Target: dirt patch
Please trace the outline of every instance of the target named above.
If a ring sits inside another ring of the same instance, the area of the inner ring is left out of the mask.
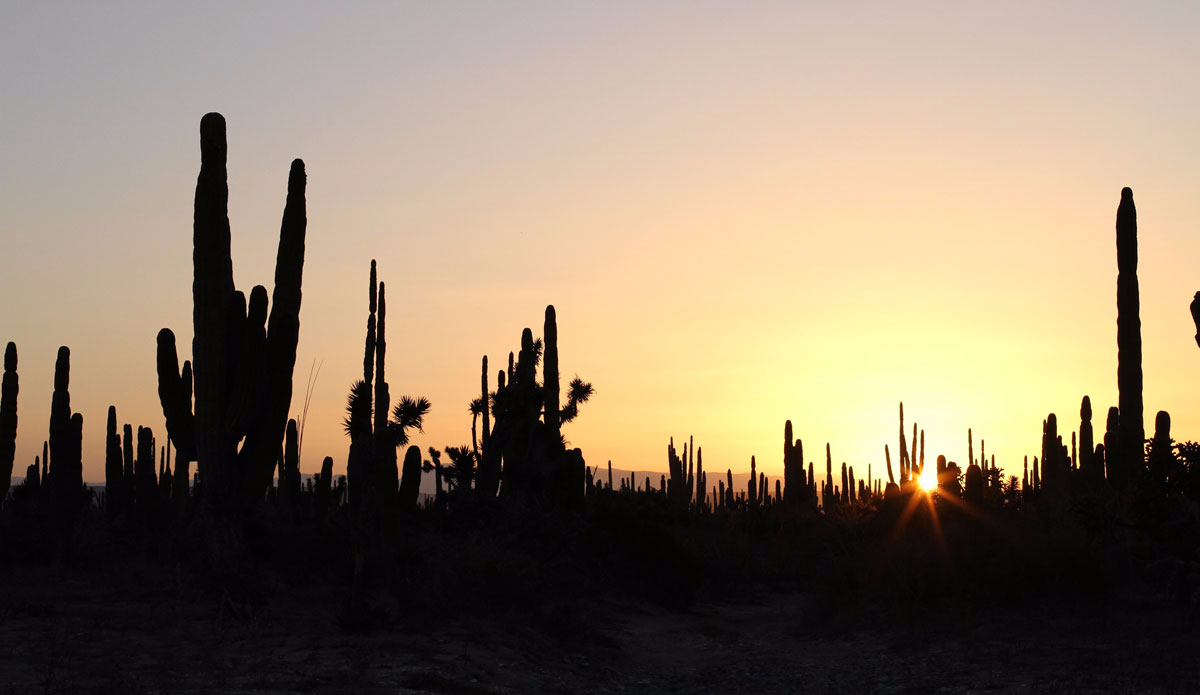
[[[854,693],[1002,692],[1025,693],[1182,693],[1200,690],[1196,616],[1157,602],[1112,604],[1100,612],[1086,610],[917,616],[885,627],[865,608],[844,621],[809,594],[768,594],[750,602],[702,604],[679,612],[636,601],[601,599],[586,608],[586,634],[565,635],[543,621],[448,618],[435,623],[407,620],[395,608],[382,628],[366,634],[347,634],[338,627],[342,593],[336,588],[290,589],[256,609],[183,595],[159,577],[156,584],[64,576],[46,569],[21,569],[0,576],[0,692],[7,693],[527,693]]]

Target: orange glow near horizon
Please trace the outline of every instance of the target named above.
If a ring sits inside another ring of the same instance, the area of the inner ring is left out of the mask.
[[[1053,411],[1068,442],[1084,394],[1091,396],[1097,441],[1116,395],[1115,214],[1122,186],[1132,186],[1138,210],[1145,417],[1149,436],[1157,409],[1170,411],[1175,440],[1200,439],[1200,357],[1188,311],[1200,249],[1200,170],[1186,153],[1200,151],[1200,90],[1179,88],[1200,71],[1200,5],[1172,2],[1140,7],[934,2],[866,7],[616,2],[612,3],[288,8],[286,13],[239,7],[75,7],[71,20],[37,3],[13,9],[0,28],[0,43],[28,67],[0,72],[6,138],[0,178],[0,340],[18,344],[20,384],[16,476],[40,454],[47,427],[56,349],[72,347],[71,406],[84,415],[84,478],[103,481],[105,411],[115,403],[120,423],[148,425],[164,441],[155,370],[155,335],[172,327],[183,359],[191,352],[192,198],[199,166],[198,123],[205,111],[221,111],[228,121],[230,208],[234,271],[239,290],[271,282],[289,162],[301,156],[308,171],[308,232],[292,412],[299,416],[310,366],[322,363],[307,416],[300,470],[312,474],[327,455],[343,473],[349,444],[342,427],[347,390],[361,371],[370,259],[388,288],[387,372],[391,396],[428,396],[433,408],[413,442],[422,448],[469,445],[481,356],[488,355],[492,382],[526,326],[540,336],[545,305],[557,308],[561,374],[593,382],[597,392],[562,433],[593,467],[665,472],[667,439],[694,436],[707,472],[748,472],[751,455],[771,479],[783,475],[783,423],[790,418],[820,481],[826,441],[835,461],[885,481],[884,444],[897,451],[897,403],[925,432],[928,467],[940,453],[966,470],[968,427],[1008,476],[1021,474],[1022,456],[1039,454],[1042,420]]]
[[[938,488],[938,479],[936,469],[930,466],[926,466],[919,477],[918,482],[922,490],[929,494],[936,492]]]

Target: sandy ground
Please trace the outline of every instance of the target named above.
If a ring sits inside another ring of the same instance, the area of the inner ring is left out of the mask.
[[[880,629],[864,609],[852,623],[840,624],[810,596],[769,594],[741,603],[704,603],[685,611],[672,611],[642,603],[606,599],[588,607],[587,629],[564,638],[543,624],[457,619],[436,626],[398,618],[368,634],[347,634],[338,628],[337,594],[294,591],[259,610],[219,609],[213,600],[181,599],[170,587],[133,592],[128,581],[117,583],[59,576],[49,570],[0,570],[0,693],[826,693],[1179,693],[1200,692],[1200,618],[1162,603],[1116,604],[1101,615],[1082,610],[998,615],[914,616],[903,625]]]

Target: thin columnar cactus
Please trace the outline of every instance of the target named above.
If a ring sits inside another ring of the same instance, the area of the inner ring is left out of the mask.
[[[301,485],[301,477],[299,469],[298,438],[297,422],[293,419],[289,419],[285,433],[283,465],[280,471],[278,484],[280,502],[282,507],[294,512],[299,504]]]
[[[836,498],[834,494],[834,489],[832,463],[830,444],[827,441],[826,448],[826,474],[826,480],[822,490],[822,507],[828,507],[836,504]]]
[[[755,457],[751,456],[751,465],[750,476],[747,488],[747,501],[750,506],[757,506],[758,500],[757,492],[759,487],[756,470],[756,464]]]
[[[1090,399],[1086,394],[1081,401],[1080,415],[1081,421],[1079,431],[1079,458],[1078,465],[1084,478],[1091,480],[1102,478],[1102,470],[1098,477],[1092,461],[1094,449],[1094,433],[1092,423],[1092,412]]]
[[[15,343],[8,342],[5,350],[3,379],[0,388],[0,506],[4,504],[11,482],[11,475],[15,454],[15,443],[18,419],[17,404],[19,388],[17,369],[17,352]]]
[[[544,338],[544,350],[542,362],[543,370],[543,386],[542,390],[544,402],[543,409],[547,438],[552,442],[561,439],[560,415],[559,359],[558,359],[556,313],[553,306],[549,305],[545,310],[543,340]]]
[[[1109,482],[1119,487],[1125,485],[1127,467],[1125,466],[1120,453],[1122,449],[1122,432],[1120,426],[1121,414],[1117,407],[1110,407],[1106,421],[1106,430],[1103,440],[1103,444],[1105,452],[1106,476]]]
[[[1118,379],[1122,469],[1126,472],[1140,470],[1144,464],[1143,442],[1145,438],[1143,421],[1142,382],[1142,350],[1140,328],[1140,303],[1137,273],[1138,256],[1137,239],[1137,219],[1132,190],[1127,187],[1122,189],[1116,219],[1116,236],[1118,271],[1117,286],[1117,315]],[[1106,446],[1110,459],[1115,451]],[[1126,476],[1121,483],[1129,483]]]
[[[479,459],[479,470],[476,482],[476,489],[479,494],[488,497],[493,497],[497,493],[500,477],[500,451],[492,445],[490,417],[491,409],[491,399],[488,384],[488,359],[486,355],[482,357],[481,376],[481,415],[482,419],[481,452]]]
[[[117,430],[117,418],[115,406],[110,405],[107,418],[105,470],[105,504],[107,517],[111,523],[123,510],[125,501],[123,495],[125,482],[124,477],[120,435]]]

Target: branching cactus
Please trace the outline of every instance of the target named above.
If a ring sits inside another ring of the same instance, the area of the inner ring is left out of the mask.
[[[69,539],[76,518],[86,501],[82,477],[82,433],[83,421],[81,413],[71,413],[69,388],[70,372],[70,350],[64,346],[59,348],[56,361],[49,428],[49,479],[53,496],[53,506],[60,553],[65,554],[69,547]]]
[[[677,506],[682,507],[686,506],[687,502],[685,495],[686,476],[684,459],[675,450],[672,436],[668,444],[668,471],[669,475],[667,491],[670,498]],[[686,444],[684,453],[686,457]]]
[[[378,281],[376,261],[371,260],[368,300],[369,308],[363,362],[363,378],[352,385],[348,400],[345,429],[351,440],[347,463],[349,505],[356,519],[367,528],[374,529],[381,520],[389,535],[399,512],[406,508],[406,491],[397,462],[396,448],[409,443],[409,429],[421,430],[425,416],[431,407],[429,401],[422,397],[403,397],[391,408],[390,391],[385,372],[386,342],[386,286]],[[413,478],[408,484],[419,487],[422,468],[418,447],[416,467],[407,466],[405,470]]]
[[[794,508],[806,504],[809,497],[805,475],[802,441],[798,438],[793,440],[793,431],[792,424],[790,420],[785,422],[784,435],[784,462],[783,501],[789,506]]]
[[[592,385],[575,376],[568,386],[565,406],[561,403],[556,309],[551,305],[545,309],[543,340],[534,340],[531,329],[524,329],[521,338],[521,349],[515,365],[511,354],[508,374],[493,396],[493,426],[489,445],[498,449],[503,460],[501,471],[503,494],[524,498],[519,504],[542,505],[550,501],[562,509],[577,509],[582,501],[585,477],[580,462],[583,457],[567,450],[561,432],[562,426],[577,417],[580,405],[590,399],[594,392]],[[542,384],[536,381],[538,361],[542,363]],[[687,486],[686,471],[681,471],[682,486]],[[673,491],[680,487],[673,484],[672,496],[691,493]]]
[[[225,119],[212,112],[201,120],[201,167],[196,186],[193,237],[193,376],[179,370],[174,333],[164,328],[158,336],[159,391],[169,435],[179,454],[177,465],[195,459],[207,503],[222,514],[252,508],[269,488],[290,408],[298,332],[306,229],[305,176],[304,163],[297,158],[291,164],[275,269],[275,284],[268,318],[265,287],[252,289],[248,310],[245,295],[234,288],[228,214],[227,153]],[[190,394],[193,379],[195,388],[194,412]]]

